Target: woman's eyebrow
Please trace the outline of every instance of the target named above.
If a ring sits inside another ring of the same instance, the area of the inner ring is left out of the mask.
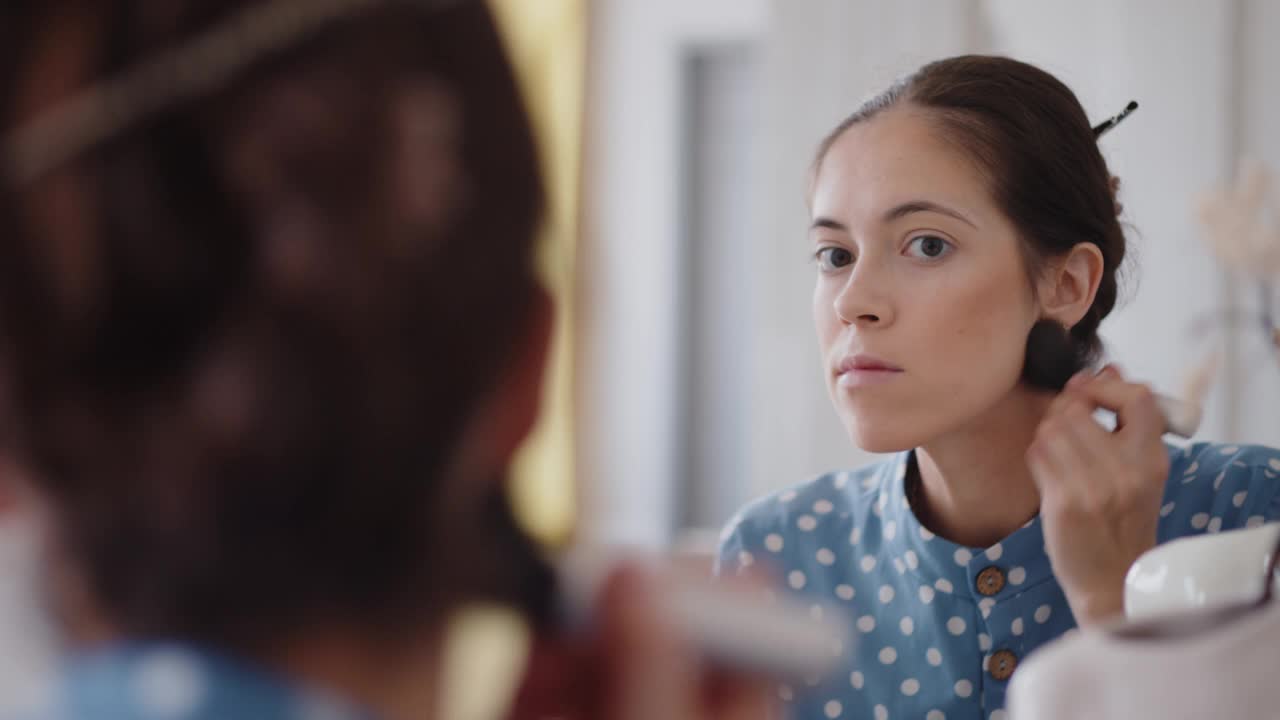
[[[965,223],[977,230],[976,225],[964,215],[957,211],[940,204],[925,200],[912,200],[893,207],[884,214],[883,221],[888,223],[914,213],[921,212],[933,212],[942,214],[952,217]]]
[[[933,212],[943,214],[961,221],[976,229],[977,225],[963,214],[944,205],[925,200],[912,200],[897,205],[885,212],[882,218],[883,223],[889,223],[914,213],[921,212]],[[813,220],[810,230],[822,228],[843,232],[848,232],[848,227],[844,224],[828,217],[820,216]]]
[[[824,228],[842,232],[848,232],[847,226],[835,220],[821,216],[814,219],[811,225],[811,230],[820,228]]]

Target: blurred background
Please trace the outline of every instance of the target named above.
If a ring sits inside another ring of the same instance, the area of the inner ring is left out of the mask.
[[[855,467],[873,459],[850,445],[827,399],[809,311],[813,271],[808,261],[804,196],[807,169],[818,140],[864,98],[925,61],[965,52],[1004,53],[1048,69],[1073,88],[1096,123],[1137,99],[1142,109],[1102,142],[1113,172],[1122,178],[1121,197],[1134,251],[1121,308],[1102,326],[1112,358],[1133,375],[1172,395],[1186,392],[1187,379],[1215,352],[1222,358],[1208,393],[1201,439],[1280,444],[1280,350],[1262,318],[1278,301],[1266,277],[1280,262],[1280,190],[1265,187],[1266,170],[1280,165],[1280,95],[1268,70],[1280,66],[1280,3],[1261,0],[1078,0],[1073,3],[1014,0],[493,0],[534,115],[552,191],[541,265],[560,302],[560,324],[543,422],[519,463],[513,489],[523,521],[551,545],[577,539],[707,555],[734,509],[754,497],[832,469]],[[51,657],[34,588],[29,530],[0,513],[0,704],[29,687]],[[459,662],[497,656],[514,630],[504,625],[489,642],[472,633]],[[480,711],[458,710],[455,717],[481,717]]]

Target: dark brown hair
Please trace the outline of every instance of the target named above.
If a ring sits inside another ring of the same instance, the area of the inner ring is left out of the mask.
[[[966,55],[929,63],[869,100],[836,127],[820,144],[814,169],[845,130],[895,105],[908,104],[921,108],[936,124],[940,136],[962,149],[985,174],[994,200],[1018,230],[1029,276],[1034,279],[1049,259],[1063,255],[1079,242],[1091,242],[1101,250],[1105,269],[1092,307],[1063,342],[1075,356],[1071,364],[1078,367],[1097,360],[1103,350],[1097,327],[1116,305],[1118,291],[1117,272],[1124,260],[1126,245],[1109,172],[1095,140],[1089,120],[1074,93],[1054,76],[1027,63],[1003,57]],[[1028,367],[1042,365],[1038,358],[1028,357]]]
[[[379,3],[261,58],[209,93],[156,113],[25,187],[0,186],[0,318],[15,445],[53,506],[59,539],[109,620],[132,636],[164,635],[238,645],[279,641],[317,621],[337,620],[395,633],[445,607],[486,527],[457,501],[450,470],[459,436],[479,398],[491,390],[526,328],[536,286],[531,256],[543,195],[530,130],[499,36],[482,1],[425,11],[411,3]],[[179,46],[257,1],[50,2],[42,11],[2,11],[6,47],[0,60],[0,124],[11,131],[20,121],[19,86],[39,68],[38,37],[76,13],[90,13],[98,34],[80,86],[118,75],[162,49]]]

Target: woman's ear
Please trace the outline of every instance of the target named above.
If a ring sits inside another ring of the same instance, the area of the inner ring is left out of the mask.
[[[1039,295],[1042,307],[1042,317],[1051,318],[1067,328],[1073,327],[1084,317],[1092,305],[1099,287],[1104,267],[1104,260],[1100,249],[1093,243],[1083,242],[1077,244],[1064,256],[1052,262],[1040,282]]]

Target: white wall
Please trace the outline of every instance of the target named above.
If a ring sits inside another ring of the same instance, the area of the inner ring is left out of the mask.
[[[674,528],[679,442],[679,336],[681,324],[679,298],[681,216],[680,212],[681,62],[687,49],[703,44],[746,41],[759,36],[766,24],[766,0],[600,0],[594,4],[584,176],[587,210],[580,263],[581,326],[579,470],[583,495],[580,533],[586,538],[653,548],[667,546]]]
[[[1237,23],[1241,41],[1236,52],[1242,71],[1239,79],[1237,141],[1238,150],[1241,155],[1262,160],[1275,172],[1280,173],[1280,96],[1277,92],[1276,70],[1280,68],[1280,43],[1275,42],[1280,30],[1280,4],[1271,0],[1242,0],[1239,4]],[[1238,341],[1237,422],[1232,439],[1280,446],[1280,360],[1275,349],[1266,346],[1257,332],[1244,331]],[[1251,298],[1239,298],[1246,304]]]

